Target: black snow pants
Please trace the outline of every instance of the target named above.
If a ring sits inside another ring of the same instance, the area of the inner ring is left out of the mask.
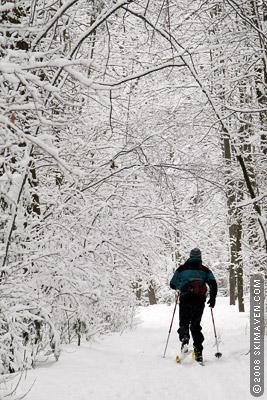
[[[200,324],[205,305],[205,296],[198,295],[189,293],[190,294],[185,294],[180,297],[179,308],[179,326],[178,333],[181,342],[186,334],[190,339],[189,330],[190,329],[192,335],[194,348],[199,351],[203,350],[202,344],[204,340],[204,337],[202,333],[202,328]]]

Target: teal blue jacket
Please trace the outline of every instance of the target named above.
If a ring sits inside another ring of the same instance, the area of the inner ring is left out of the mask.
[[[170,282],[170,287],[175,290],[179,290],[181,296],[182,296],[190,292],[189,288],[192,281],[196,280],[203,283],[208,285],[210,289],[210,297],[216,298],[217,292],[217,283],[215,278],[213,274],[210,269],[204,266],[200,258],[190,258],[176,270]],[[204,288],[202,294],[205,295]]]

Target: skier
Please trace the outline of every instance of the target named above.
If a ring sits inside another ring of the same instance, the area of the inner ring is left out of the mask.
[[[217,283],[213,274],[209,269],[202,264],[201,253],[200,249],[195,248],[190,251],[190,258],[176,270],[170,282],[170,286],[172,289],[180,291],[179,311],[179,327],[178,332],[181,343],[181,352],[185,354],[188,350],[188,346],[190,337],[189,330],[189,326],[192,336],[195,356],[195,360],[201,363],[203,362],[203,358],[202,354],[204,337],[202,333],[201,320],[205,305],[207,288],[206,283],[208,284],[210,291],[210,297],[208,301],[209,306],[213,308],[215,306],[217,291]]]

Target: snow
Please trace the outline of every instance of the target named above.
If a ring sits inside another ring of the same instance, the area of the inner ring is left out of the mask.
[[[1,13],[6,11],[14,9],[16,6],[16,4],[12,4],[8,3],[10,4],[6,4],[2,6],[1,4],[0,9],[0,11]]]
[[[22,379],[16,394],[20,395],[31,389],[24,399],[29,400],[118,400],[160,400],[164,399],[173,400],[181,399],[192,400],[203,397],[207,400],[224,400],[251,399],[249,383],[249,312],[239,313],[236,306],[229,306],[229,298],[218,298],[214,311],[214,316],[219,343],[219,350],[224,355],[219,359],[215,358],[216,348],[210,308],[206,305],[202,321],[203,332],[205,337],[203,356],[206,366],[201,368],[189,355],[182,364],[176,364],[175,357],[179,353],[180,345],[176,331],[178,327],[178,307],[175,315],[174,324],[165,358],[163,356],[174,306],[160,305],[140,308],[136,317],[134,329],[120,334],[116,332],[91,343],[84,342],[79,348],[76,344],[64,345],[58,362],[54,361],[51,355],[45,362],[40,363],[35,370],[27,371],[27,376]],[[14,379],[11,385],[15,385]]]

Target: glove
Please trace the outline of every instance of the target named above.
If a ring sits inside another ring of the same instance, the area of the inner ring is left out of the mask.
[[[214,308],[216,302],[216,298],[214,297],[210,297],[209,301],[206,303],[209,304],[209,307]]]

